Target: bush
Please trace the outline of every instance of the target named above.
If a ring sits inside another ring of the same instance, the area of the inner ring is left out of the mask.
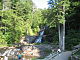
[[[59,39],[58,38],[58,33],[56,28],[52,27],[47,29],[46,28],[44,35],[46,35],[45,39],[42,40],[46,40],[44,41],[48,42],[55,44],[58,43]]]
[[[68,32],[67,30],[66,41],[66,49],[71,50],[73,47],[74,46],[79,44],[80,42],[80,32],[78,31],[73,30],[69,30]]]

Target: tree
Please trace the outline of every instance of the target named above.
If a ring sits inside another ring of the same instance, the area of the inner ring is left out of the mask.
[[[66,13],[65,13],[65,10],[67,10],[67,9],[64,9],[70,5],[66,3],[69,3],[69,1],[68,0],[65,0],[65,1],[63,0],[63,1],[60,1],[58,2],[58,1],[55,1],[55,3],[50,3],[53,7],[51,9],[52,12],[55,12],[52,16],[53,19],[52,20],[54,20],[58,24],[58,30],[59,30],[59,47],[60,47],[60,49],[65,50],[65,46],[64,46],[65,44],[64,44],[65,43],[65,15]],[[52,2],[53,0],[51,0]],[[53,15],[55,15],[53,16]],[[54,9],[54,10],[53,10]],[[51,13],[52,14],[52,13]],[[53,17],[54,17],[54,18]]]
[[[79,29],[80,31],[80,22],[79,24],[80,20],[80,15],[79,17],[80,11],[80,1],[78,0],[70,0],[70,5],[68,10],[66,10],[66,14],[67,12],[66,17],[66,47],[67,49],[72,49],[73,47],[74,46],[80,43],[79,36],[80,36],[79,33],[80,35]],[[70,47],[71,48],[69,48],[69,47]]]
[[[21,37],[23,36],[30,35],[36,35],[36,32],[38,32],[40,28],[39,26],[43,24],[44,23],[43,20],[44,22],[41,10],[37,10],[33,11],[33,4],[31,0],[27,1],[29,0],[24,1],[20,0],[22,1],[18,1],[14,0],[16,1],[11,1],[11,8],[9,10],[5,10],[1,11],[2,13],[2,22],[1,20],[2,24],[2,28],[4,28],[1,30],[7,30],[5,31],[1,31],[2,35],[5,36],[5,40],[4,38],[3,40],[7,42],[7,44],[11,44],[19,42]],[[1,39],[2,41],[2,37]]]
[[[12,3],[12,4],[11,6],[10,4],[11,8],[7,10],[7,9],[2,11],[2,13],[3,17],[1,22],[3,23],[2,26],[3,24],[2,28],[5,28],[1,30],[7,29],[5,30],[7,31],[1,31],[3,34],[4,32],[6,33],[2,35],[5,36],[6,39],[3,39],[9,44],[10,44],[14,43],[19,42],[20,37],[24,35],[25,33],[26,35],[26,28],[27,24],[26,24],[28,20],[28,15],[32,10],[32,2],[30,1],[23,2],[17,1],[19,2]],[[4,6],[4,3],[3,4]],[[5,4],[6,4],[6,3],[5,2]],[[8,7],[9,7],[10,6],[8,6]],[[5,27],[5,25],[6,25],[6,26]]]

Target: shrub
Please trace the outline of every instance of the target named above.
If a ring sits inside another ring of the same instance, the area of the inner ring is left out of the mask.
[[[71,50],[73,47],[74,46],[79,44],[80,42],[80,32],[75,30],[69,30],[68,32],[67,30],[66,41],[66,49]]]

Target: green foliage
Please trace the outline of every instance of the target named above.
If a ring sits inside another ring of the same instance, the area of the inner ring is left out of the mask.
[[[2,37],[1,40],[2,42],[3,40],[7,42],[7,44],[11,44],[16,43],[20,41],[20,37],[26,34],[27,25],[30,25],[28,22],[28,16],[29,12],[33,11],[32,10],[32,6],[31,1],[27,2],[29,1],[25,2],[22,3],[20,2],[17,2],[11,6],[14,8],[8,10],[2,11],[1,10],[2,14],[2,18],[3,16],[1,23],[2,23],[0,28],[2,29],[0,30],[4,30],[0,32],[3,33],[0,35],[6,37],[3,39]],[[26,18],[25,19],[25,17],[26,17]],[[32,26],[30,26],[30,27],[31,27]]]
[[[33,11],[33,2],[30,0],[5,0],[8,2],[4,3],[6,2],[2,2],[5,4],[5,7],[9,7],[10,8],[9,10],[1,11],[0,12],[0,43],[5,44],[11,44],[15,43],[20,42],[20,38],[23,36],[30,35],[37,35],[37,31],[38,32],[40,31],[40,27],[42,27],[46,25],[48,25],[50,28],[55,27],[57,28],[57,24],[59,23],[64,24],[62,23],[66,22],[66,32],[67,30],[66,39],[66,47],[67,49],[71,48],[70,49],[74,46],[80,43],[80,39],[79,41],[80,37],[78,36],[80,36],[79,32],[76,30],[80,30],[80,2],[78,1],[69,0],[65,0],[57,2],[57,0],[55,4],[53,3],[51,4],[55,6],[50,7],[52,8],[42,10],[40,9],[34,9]],[[58,43],[58,34],[57,29],[53,29],[55,28],[51,29],[47,30],[49,29],[47,29],[46,35],[50,34],[53,37],[46,37],[46,40],[54,43]],[[1,0],[0,1],[0,9],[2,9],[2,5]],[[65,18],[66,16],[66,20],[64,20]],[[65,7],[64,9],[62,8]]]
[[[70,50],[70,49],[74,48],[72,47],[80,43],[80,37],[79,39],[80,33],[78,30],[80,30],[80,22],[79,24],[80,20],[80,15],[79,17],[80,13],[80,1],[66,0],[61,1],[57,2],[57,4],[51,4],[54,5],[51,9],[50,8],[48,14],[44,15],[49,17],[47,18],[50,22],[50,25],[52,25],[53,24],[54,26],[54,22],[57,23],[62,23],[66,22],[66,34],[67,32],[66,37],[66,48]],[[64,17],[66,20],[64,22]],[[62,8],[65,7],[65,9]],[[56,39],[55,37],[54,39]],[[66,17],[67,18],[65,18],[65,17]],[[50,20],[51,20],[52,21],[50,21]]]
[[[2,2],[0,0],[0,11],[2,8]]]
[[[6,41],[5,35],[3,35],[3,34],[0,30],[0,44],[5,44],[6,43],[5,39]]]
[[[69,0],[65,0],[61,1],[52,3],[53,7],[49,9],[49,11],[47,15],[49,17],[46,19],[50,21],[47,21],[51,23],[48,25],[53,25],[53,26],[57,24],[55,23],[62,23],[62,25],[65,21],[65,17],[66,13],[65,11],[69,9],[68,6],[69,8],[70,4]],[[52,1],[53,0],[51,0],[51,1]]]
[[[53,27],[51,28],[46,29],[44,35],[48,35],[45,37],[45,43],[53,43],[55,45],[59,43],[58,41],[59,41],[58,37],[58,33],[56,28]],[[44,40],[44,39],[43,38],[43,40]]]
[[[80,22],[79,24],[80,20],[80,15],[79,17],[80,9],[80,1],[75,0],[77,1],[70,0],[70,5],[68,10],[66,10],[66,14],[67,12],[66,17],[66,33],[67,31],[66,38],[66,48],[70,50],[71,48],[72,50],[73,46],[80,44],[80,36],[79,38],[80,34],[80,30],[79,32],[80,28],[79,25],[80,27]]]
[[[66,49],[70,50],[71,49],[75,46],[79,44],[80,44],[80,31],[70,30],[68,32],[67,30],[66,41]]]
[[[2,17],[0,23],[1,21],[0,29],[1,29],[0,33],[1,31],[1,36],[4,36],[4,38],[1,37],[1,39],[0,37],[1,41],[5,41],[5,43],[10,44],[11,44],[15,43],[20,42],[20,37],[28,35],[36,35],[37,33],[37,31],[38,33],[40,29],[40,25],[44,24],[46,22],[42,22],[44,21],[43,18],[41,10],[37,10],[33,11],[33,4],[31,0],[27,1],[29,0],[23,1],[18,1],[14,0],[16,1],[12,1],[11,5],[11,9],[3,11],[0,11],[1,15],[0,16]]]

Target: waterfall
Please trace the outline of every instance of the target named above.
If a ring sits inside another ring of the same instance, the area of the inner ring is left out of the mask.
[[[42,38],[44,33],[44,30],[43,30],[41,31],[40,32],[40,33],[38,37],[35,41],[35,43],[41,43],[42,42]]]

